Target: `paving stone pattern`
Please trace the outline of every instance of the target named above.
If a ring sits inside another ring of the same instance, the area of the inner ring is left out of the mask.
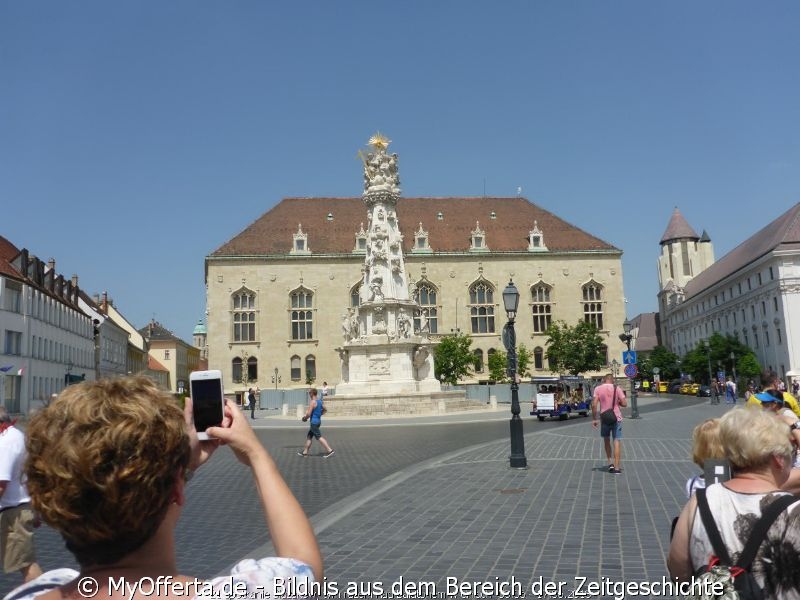
[[[670,521],[684,503],[684,482],[695,470],[689,459],[690,434],[694,423],[727,409],[683,399],[641,408],[643,419],[624,421],[623,476],[600,472],[605,463],[598,434],[584,418],[568,422],[524,420],[528,471],[508,470],[508,420],[417,426],[399,425],[352,427],[347,424],[322,429],[338,453],[328,460],[318,455],[303,459],[295,454],[304,440],[305,426],[291,422],[257,432],[317,528],[329,581],[390,582],[400,579],[443,583],[446,576],[482,581],[513,576],[527,583],[536,577],[569,582],[575,575],[643,580],[662,576]],[[179,569],[202,577],[217,575],[243,556],[268,553],[270,547],[250,474],[226,449],[221,449],[208,466],[198,472],[188,489],[188,501],[176,532]],[[47,569],[75,565],[56,532],[43,526],[36,539],[40,563]],[[18,575],[0,576],[0,596],[18,583]]]
[[[326,577],[342,586],[349,581],[379,581],[386,587],[403,577],[407,581],[434,583],[441,592],[448,576],[478,582],[515,577],[526,589],[541,576],[545,581],[566,582],[565,594],[578,576],[599,582],[602,576],[615,581],[656,581],[666,574],[665,562],[671,520],[685,503],[684,484],[696,470],[690,460],[691,430],[699,420],[725,412],[721,407],[702,406],[646,415],[641,419],[624,421],[623,475],[610,475],[598,432],[587,422],[573,422],[542,432],[526,429],[526,453],[530,469],[523,471],[508,470],[509,441],[499,441],[429,466],[408,482],[398,485],[318,534],[326,562]]]

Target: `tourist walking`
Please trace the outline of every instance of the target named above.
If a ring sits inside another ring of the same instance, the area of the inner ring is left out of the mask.
[[[255,415],[256,395],[254,392],[253,388],[249,388],[248,393],[248,402],[250,409],[251,416],[251,420],[255,420]]]
[[[623,391],[614,382],[613,375],[609,374],[603,378],[603,383],[595,388],[592,405],[593,427],[597,428],[600,423],[600,434],[603,439],[606,456],[609,463],[608,472],[621,475],[621,450],[622,428],[622,416],[620,408],[627,406],[626,397]],[[598,420],[598,415],[602,416],[602,412],[612,410],[616,420],[612,422],[602,423]],[[613,436],[613,459],[612,454],[611,436]]]
[[[320,431],[322,415],[326,412],[323,399],[317,397],[318,393],[316,388],[310,388],[309,393],[310,401],[306,412],[302,419],[303,423],[310,420],[310,428],[307,434],[307,438],[303,450],[298,452],[299,456],[307,457],[312,443],[313,439],[317,439],[325,450],[324,459],[334,455],[334,451],[329,444],[326,439],[322,436]]]
[[[726,385],[726,404],[736,404],[736,384],[731,377],[728,377]]]
[[[5,408],[0,407],[0,556],[5,574],[18,571],[26,583],[43,573],[36,561],[33,539],[33,529],[39,525],[30,504],[30,497],[22,477],[25,458],[25,447],[24,434],[16,428]]]

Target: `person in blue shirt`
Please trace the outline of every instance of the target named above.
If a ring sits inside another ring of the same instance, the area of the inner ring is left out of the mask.
[[[313,439],[317,439],[325,450],[324,459],[332,456],[335,452],[331,447],[325,438],[321,434],[320,429],[322,416],[326,411],[323,398],[317,399],[318,393],[316,387],[309,390],[310,403],[305,414],[302,418],[303,423],[310,420],[310,428],[307,434],[307,439],[302,451],[298,451],[298,455],[308,457],[310,449]]]

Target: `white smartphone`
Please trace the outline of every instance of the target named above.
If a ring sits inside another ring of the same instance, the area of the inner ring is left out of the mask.
[[[192,400],[194,424],[200,441],[210,439],[205,430],[209,427],[221,425],[224,413],[224,401],[222,375],[221,370],[208,370],[204,371],[195,371],[190,374],[190,395]]]

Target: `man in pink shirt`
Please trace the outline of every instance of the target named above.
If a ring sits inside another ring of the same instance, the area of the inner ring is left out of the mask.
[[[616,416],[616,422],[612,425],[601,424],[600,430],[604,443],[606,455],[609,462],[608,471],[615,474],[621,474],[621,462],[622,415],[619,407],[627,406],[626,397],[623,391],[615,385],[613,376],[609,374],[603,378],[603,383],[595,388],[592,406],[593,427],[597,428],[600,423],[599,416],[603,411],[613,409]],[[611,434],[614,439],[613,461],[612,462]]]

